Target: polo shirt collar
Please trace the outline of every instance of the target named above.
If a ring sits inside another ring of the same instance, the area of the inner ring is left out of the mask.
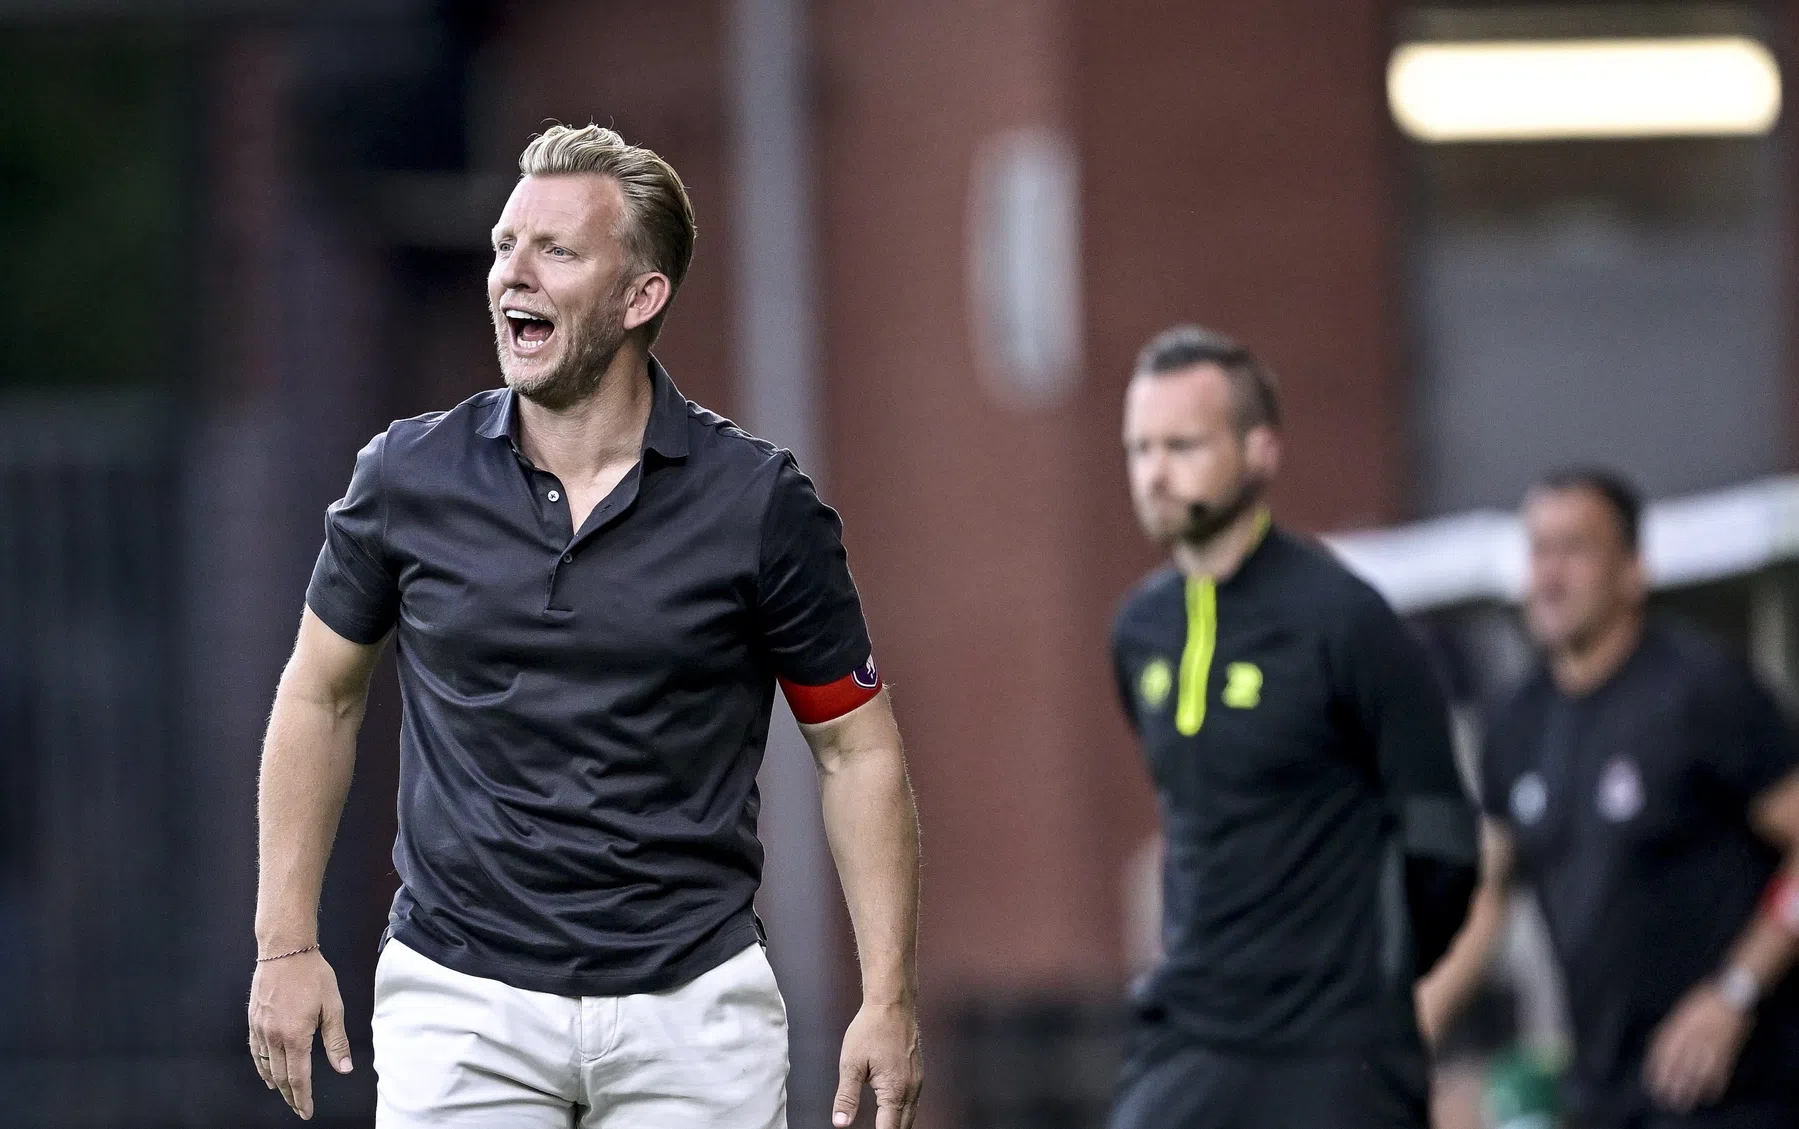
[[[653,403],[646,429],[644,444],[645,449],[655,451],[666,458],[684,458],[689,452],[687,401],[658,360],[652,355],[649,361],[650,378],[653,385]]]
[[[688,453],[687,402],[659,361],[652,355],[648,363],[653,392],[653,401],[642,446],[667,458],[684,458]],[[515,389],[505,388],[494,402],[487,418],[478,429],[478,434],[489,439],[505,438],[516,448],[517,417]]]
[[[486,419],[477,430],[477,434],[488,439],[515,439],[515,429],[514,425],[516,392],[510,386],[499,390],[499,396],[495,399]]]

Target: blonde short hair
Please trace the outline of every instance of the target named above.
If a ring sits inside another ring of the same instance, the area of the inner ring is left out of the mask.
[[[691,202],[681,179],[671,165],[652,150],[627,143],[616,131],[591,123],[581,128],[557,125],[532,138],[518,160],[521,177],[592,173],[608,177],[620,186],[625,202],[625,218],[620,236],[638,269],[663,273],[671,283],[670,301],[648,325],[649,340],[653,343],[691,263],[697,231]]]

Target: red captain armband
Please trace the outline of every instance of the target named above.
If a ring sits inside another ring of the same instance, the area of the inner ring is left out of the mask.
[[[1763,912],[1769,919],[1782,927],[1791,934],[1799,937],[1799,879],[1784,869],[1769,883],[1762,905]]]
[[[858,708],[878,695],[883,685],[872,655],[863,664],[849,675],[823,686],[806,686],[781,677],[778,681],[796,719],[803,724],[819,724],[835,720]]]

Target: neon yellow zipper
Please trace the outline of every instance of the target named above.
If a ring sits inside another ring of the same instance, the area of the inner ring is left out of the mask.
[[[1194,736],[1202,729],[1205,720],[1210,672],[1215,650],[1217,629],[1216,586],[1212,579],[1190,576],[1186,579],[1185,598],[1187,617],[1187,634],[1180,665],[1179,694],[1175,720],[1177,731],[1184,736]]]

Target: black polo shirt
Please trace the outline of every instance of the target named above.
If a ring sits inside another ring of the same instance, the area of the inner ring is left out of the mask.
[[[1635,652],[1608,682],[1581,698],[1562,694],[1546,671],[1539,671],[1495,717],[1481,766],[1483,806],[1512,833],[1518,879],[1534,887],[1565,977],[1575,1039],[1570,1098],[1584,1116],[1605,1120],[1630,1118],[1650,1109],[1640,1080],[1652,1031],[1691,987],[1719,972],[1779,863],[1780,853],[1757,837],[1747,821],[1751,800],[1799,766],[1792,735],[1772,701],[1741,664],[1695,635],[1652,624]],[[1790,978],[1762,1007],[1729,1097],[1760,1097],[1772,1091],[1799,1098],[1799,980]]]
[[[1234,1051],[1301,1052],[1355,1050],[1383,1044],[1415,1046],[1413,916],[1433,907],[1408,905],[1407,871],[1413,859],[1438,860],[1464,877],[1441,931],[1453,932],[1465,913],[1477,848],[1474,809],[1462,790],[1453,759],[1445,698],[1420,648],[1381,597],[1321,549],[1274,527],[1231,577],[1217,584],[1166,567],[1128,596],[1115,621],[1112,649],[1119,692],[1140,738],[1157,787],[1165,835],[1163,960],[1141,994],[1146,1016],[1207,1045]]]
[[[570,995],[619,995],[667,989],[704,973],[758,938],[752,903],[761,871],[756,782],[778,677],[809,686],[832,683],[866,664],[871,647],[834,514],[788,454],[686,400],[653,361],[654,399],[640,461],[575,531],[563,485],[528,460],[517,447],[514,393],[485,391],[451,410],[397,422],[360,452],[347,495],[328,509],[326,539],[306,597],[310,608],[340,636],[369,645],[394,630],[403,707],[393,936],[442,965],[527,989]]]

